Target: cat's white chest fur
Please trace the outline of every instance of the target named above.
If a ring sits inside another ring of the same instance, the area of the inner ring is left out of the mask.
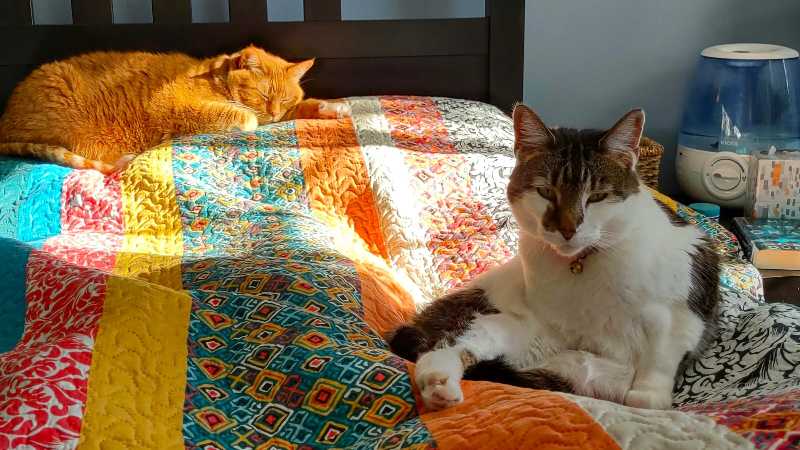
[[[528,321],[528,325],[517,328],[522,334],[535,334],[541,341],[543,333],[552,337],[553,346],[544,346],[554,352],[565,349],[588,351],[624,363],[635,364],[642,352],[651,347],[647,337],[655,330],[669,329],[676,320],[688,320],[689,333],[699,338],[703,331],[703,324],[685,310],[690,287],[690,253],[701,238],[701,232],[693,227],[674,227],[647,192],[643,192],[628,200],[631,213],[643,218],[639,223],[617,231],[626,234],[625,241],[611,250],[594,252],[585,259],[583,273],[573,274],[569,269],[569,260],[557,255],[539,240],[522,233],[520,241],[520,254],[505,264],[477,278],[471,285],[485,290],[492,302],[503,312],[513,312]],[[533,350],[529,349],[513,358],[519,363],[535,366],[536,360],[550,355],[536,355],[541,346]],[[530,342],[530,336],[519,335],[511,339],[521,342]]]

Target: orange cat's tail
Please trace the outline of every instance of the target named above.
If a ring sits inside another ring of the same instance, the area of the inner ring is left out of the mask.
[[[115,172],[118,168],[114,165],[99,161],[87,159],[60,146],[34,143],[14,143],[0,143],[0,155],[12,155],[26,157],[32,157],[77,169],[91,169],[96,170],[104,174],[109,174]]]

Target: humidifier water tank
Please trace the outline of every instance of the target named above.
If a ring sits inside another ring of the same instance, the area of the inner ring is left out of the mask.
[[[678,142],[676,165],[678,181],[684,191],[695,199],[712,202],[730,207],[743,206],[747,181],[750,154],[774,146],[779,149],[800,149],[800,62],[797,51],[782,46],[763,44],[728,44],[706,48],[701,54],[686,100]]]

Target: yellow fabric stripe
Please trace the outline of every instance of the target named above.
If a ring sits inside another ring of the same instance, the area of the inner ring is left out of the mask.
[[[122,175],[121,186],[126,232],[113,274],[108,280],[104,307],[94,348],[88,386],[88,395],[79,444],[80,449],[132,449],[139,448],[184,449],[182,422],[186,372],[188,323],[191,301],[187,293],[181,290],[180,264],[183,244],[179,210],[177,206],[171,168],[171,149],[165,146],[138,157]]]
[[[112,276],[108,282],[106,297],[92,359],[86,411],[81,431],[79,449],[183,449],[182,423],[187,353],[186,345],[190,300],[187,294],[137,280]]]
[[[671,198],[649,187],[647,188],[651,193],[654,198],[664,204],[668,207],[673,211],[677,210],[678,206],[677,202]]]
[[[126,231],[121,250],[117,256],[115,274],[140,278],[174,289],[181,289],[182,284],[181,280],[180,263],[183,249],[181,220],[172,175],[172,151],[170,147],[161,147],[136,158],[122,175],[121,180],[123,211]]]

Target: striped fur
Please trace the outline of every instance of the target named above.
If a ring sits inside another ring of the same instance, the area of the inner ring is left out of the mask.
[[[110,174],[117,170],[120,164],[113,165],[100,161],[85,158],[62,147],[53,145],[30,143],[0,143],[0,154],[34,158],[77,169],[87,169],[96,170],[105,174]]]

